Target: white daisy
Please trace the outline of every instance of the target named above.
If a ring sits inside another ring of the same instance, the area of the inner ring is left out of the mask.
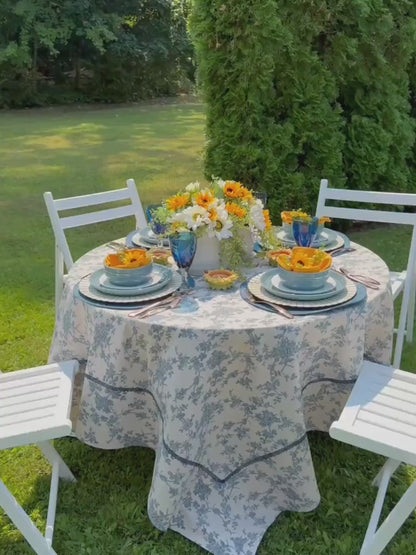
[[[257,200],[255,204],[250,208],[250,222],[254,227],[260,231],[265,231],[266,224],[263,212],[263,205],[261,200]]]
[[[200,185],[199,182],[195,182],[188,184],[185,189],[186,191],[191,193],[194,192],[198,191],[200,189]]]

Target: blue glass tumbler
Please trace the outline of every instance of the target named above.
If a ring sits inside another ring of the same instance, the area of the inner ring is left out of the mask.
[[[319,218],[314,217],[309,220],[299,219],[294,218],[293,223],[293,234],[295,241],[298,246],[306,247],[310,247],[317,236],[319,223]]]
[[[172,255],[183,277],[185,286],[188,287],[192,286],[193,280],[189,274],[189,270],[195,255],[197,244],[197,238],[195,233],[190,231],[183,232],[178,232],[169,236],[170,247],[172,252]]]

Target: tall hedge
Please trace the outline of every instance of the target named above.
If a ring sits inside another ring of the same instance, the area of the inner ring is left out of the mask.
[[[414,156],[415,130],[409,102],[409,72],[416,47],[416,19],[413,1],[398,0],[258,0],[195,0],[190,26],[198,58],[198,77],[207,106],[207,142],[205,166],[207,176],[215,175],[242,180],[247,185],[268,191],[274,216],[283,208],[302,207],[314,211],[320,177],[328,177],[334,185],[360,189],[412,190],[416,187],[409,169]]]

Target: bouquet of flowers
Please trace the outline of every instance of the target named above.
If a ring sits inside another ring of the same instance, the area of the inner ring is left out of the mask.
[[[205,236],[219,240],[220,244],[221,260],[223,265],[235,269],[248,262],[250,257],[243,231],[247,230],[252,234],[255,240],[259,240],[265,245],[275,244],[276,240],[272,228],[269,211],[264,209],[262,201],[254,196],[253,192],[238,182],[230,180],[226,181],[219,178],[212,178],[211,184],[205,186],[197,182],[191,183],[176,194],[166,199],[153,215],[162,223],[167,224],[168,234],[184,231],[193,231],[200,237]]]
[[[265,210],[261,200],[255,198],[252,192],[237,181],[225,181],[214,177],[209,186],[202,186],[197,182],[189,184],[181,191],[165,200],[155,216],[162,222],[169,224],[170,232],[189,230],[196,232],[199,236],[205,233],[210,237],[215,237],[220,240],[231,238],[238,229],[247,226],[253,231],[260,234],[272,228],[269,211]]]

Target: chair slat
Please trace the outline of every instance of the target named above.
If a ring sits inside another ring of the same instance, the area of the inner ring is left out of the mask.
[[[102,222],[134,215],[134,207],[130,205],[92,212],[74,216],[65,217],[60,219],[63,230]]]
[[[327,188],[325,198],[331,200],[338,200],[361,203],[384,204],[392,206],[416,206],[416,195],[404,193],[380,192],[355,190],[343,189]]]
[[[54,200],[55,204],[58,211],[80,208],[113,202],[126,200],[130,199],[130,194],[127,188],[96,193],[94,193],[87,195],[77,196],[59,199]]]

